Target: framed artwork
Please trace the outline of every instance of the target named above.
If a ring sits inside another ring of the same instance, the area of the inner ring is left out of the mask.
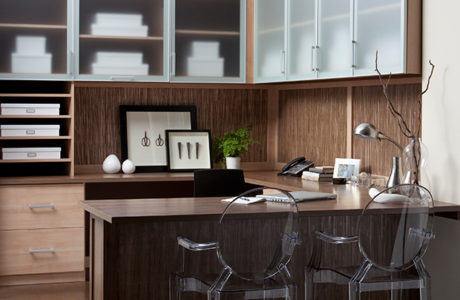
[[[359,174],[360,160],[361,159],[352,159],[336,158],[335,160],[335,164],[334,169],[333,178],[343,178],[348,179],[352,177],[353,175],[357,176]]]
[[[191,171],[199,169],[208,169],[212,168],[210,134],[210,130],[166,130],[167,158],[169,171]]]
[[[130,106],[120,105],[120,116],[122,161],[129,159],[133,161],[136,166],[136,171],[144,172],[167,171],[166,130],[173,129],[190,130],[196,128],[196,106]]]

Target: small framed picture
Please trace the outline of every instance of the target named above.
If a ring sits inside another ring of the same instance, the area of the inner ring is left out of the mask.
[[[210,136],[210,130],[166,130],[167,158],[169,171],[191,171],[199,169],[208,169],[212,168]]]
[[[196,110],[195,106],[130,106],[120,105],[120,115],[122,155],[122,161],[129,159],[133,161],[136,166],[136,171],[141,172],[167,171],[166,131],[166,130],[171,129],[185,130],[196,129]]]
[[[333,178],[344,178],[348,179],[352,177],[354,175],[359,175],[360,159],[352,159],[336,158],[335,163],[333,175]]]

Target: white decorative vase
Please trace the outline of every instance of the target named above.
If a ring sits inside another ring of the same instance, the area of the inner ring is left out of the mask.
[[[241,158],[239,157],[226,157],[226,168],[229,169],[240,169],[240,162]]]
[[[106,157],[102,165],[103,171],[106,173],[111,174],[119,172],[121,168],[121,164],[119,159],[118,159],[116,155],[112,154],[110,154],[110,155]]]
[[[132,161],[130,160],[125,160],[122,165],[122,169],[123,173],[127,174],[131,174],[135,172],[136,167]]]

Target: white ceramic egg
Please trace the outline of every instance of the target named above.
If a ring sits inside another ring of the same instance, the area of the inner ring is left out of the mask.
[[[102,167],[104,172],[110,174],[116,173],[120,171],[121,165],[120,161],[115,154],[109,154],[111,155],[107,156],[103,162]]]
[[[136,167],[134,163],[130,160],[129,161],[128,159],[124,161],[122,165],[122,169],[123,173],[127,174],[131,174],[135,172]]]

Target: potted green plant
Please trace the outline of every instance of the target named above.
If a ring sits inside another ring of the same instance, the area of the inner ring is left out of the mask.
[[[213,145],[213,154],[216,162],[220,162],[223,168],[226,166],[229,169],[240,169],[240,154],[248,150],[249,145],[257,142],[249,137],[250,132],[252,128],[250,125],[246,127],[233,131],[226,132],[223,136],[215,139]]]

